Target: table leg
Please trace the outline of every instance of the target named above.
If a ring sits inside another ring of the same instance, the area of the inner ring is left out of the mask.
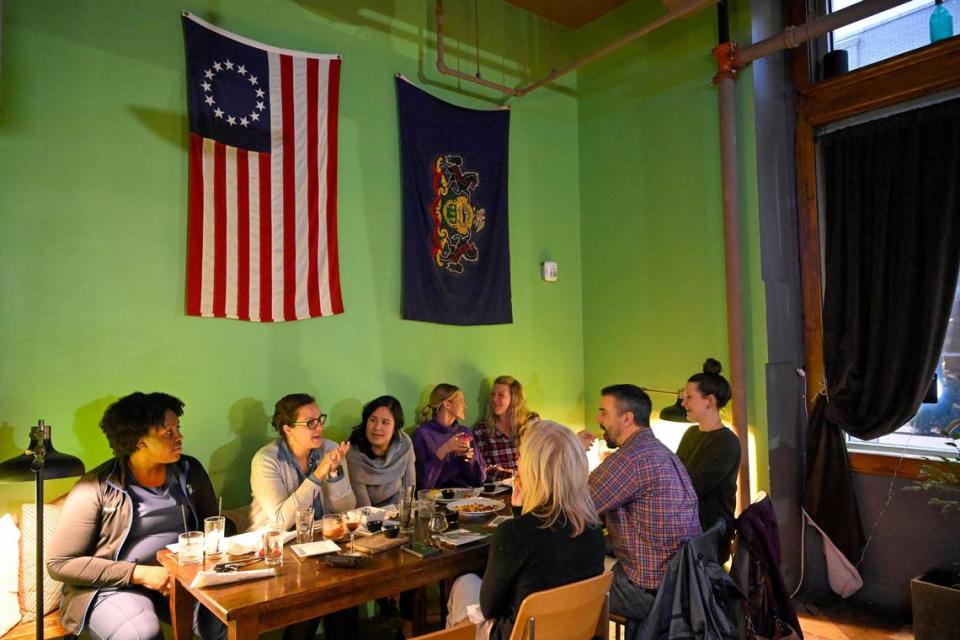
[[[228,630],[227,640],[257,640],[256,618],[252,617],[245,617],[231,620],[227,624],[227,632]]]
[[[193,617],[196,600],[184,586],[177,580],[170,580],[173,584],[169,597],[170,603],[171,623],[175,640],[192,640],[193,634]]]
[[[448,587],[446,579],[440,579],[439,584],[440,612],[440,622],[441,628],[446,628],[448,610],[447,612]]]
[[[419,587],[411,590],[411,616],[413,632],[415,636],[424,635],[427,631],[426,617],[427,599],[426,587]]]

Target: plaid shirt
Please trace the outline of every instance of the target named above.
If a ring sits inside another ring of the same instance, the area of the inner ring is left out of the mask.
[[[493,467],[497,466],[515,471],[517,467],[518,452],[512,439],[498,430],[495,425],[487,426],[483,420],[475,425],[473,430],[476,444],[488,466],[487,471],[487,481],[495,481],[511,477],[511,474]]]
[[[596,468],[589,476],[590,493],[598,511],[604,516],[616,556],[628,578],[640,588],[657,589],[663,579],[669,560],[686,540],[700,533],[697,496],[685,468],[678,458],[658,440],[650,428],[642,428]]]

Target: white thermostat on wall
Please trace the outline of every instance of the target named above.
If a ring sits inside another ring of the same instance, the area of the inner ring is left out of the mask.
[[[541,277],[546,282],[556,282],[558,279],[558,270],[557,263],[553,261],[546,261],[541,264]]]

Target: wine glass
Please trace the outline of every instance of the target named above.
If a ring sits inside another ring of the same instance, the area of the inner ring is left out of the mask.
[[[361,522],[362,514],[361,510],[349,510],[342,515],[343,522],[350,533],[350,551],[342,555],[357,556],[362,555],[354,547],[355,533]]]
[[[440,534],[448,529],[448,523],[444,511],[438,508],[431,517],[428,524],[428,528],[431,533],[431,544],[434,546],[439,547],[439,538]]]

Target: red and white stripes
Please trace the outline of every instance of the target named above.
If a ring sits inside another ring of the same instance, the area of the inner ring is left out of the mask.
[[[293,320],[341,313],[343,308],[339,277],[337,242],[337,130],[340,60],[335,57],[304,57],[268,51],[270,73],[267,81],[271,130],[271,152],[265,153],[236,148],[191,133],[190,147],[190,207],[187,294],[187,314],[267,322]]]

